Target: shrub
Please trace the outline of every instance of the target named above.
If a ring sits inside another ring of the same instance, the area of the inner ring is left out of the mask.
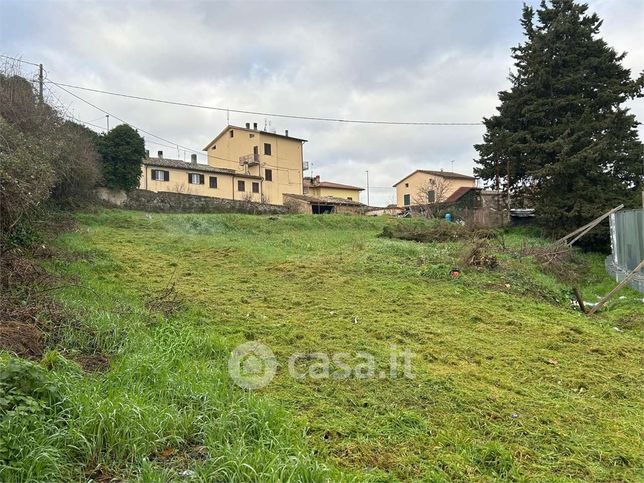
[[[141,166],[145,153],[145,146],[144,139],[130,126],[124,124],[118,126],[98,139],[98,147],[103,159],[103,174],[105,186],[109,188],[129,191],[138,187],[141,174]]]
[[[32,225],[39,217],[39,210],[48,199],[62,205],[70,205],[89,198],[100,174],[100,159],[90,131],[77,124],[63,120],[50,106],[38,100],[29,82],[21,76],[0,74],[0,254],[32,238],[23,235],[34,231]]]

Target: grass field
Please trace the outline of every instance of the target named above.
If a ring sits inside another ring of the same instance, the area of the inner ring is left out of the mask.
[[[604,311],[591,319],[570,308],[568,286],[541,272],[532,259],[503,253],[497,270],[463,269],[459,278],[451,281],[449,273],[464,251],[461,243],[417,243],[376,237],[389,219],[333,216],[155,215],[114,210],[77,215],[78,229],[59,238],[56,245],[71,256],[46,261],[48,268],[74,281],[51,294],[78,320],[61,329],[37,376],[44,379],[56,390],[41,407],[7,413],[1,421],[0,480],[61,480],[102,479],[259,481],[388,480],[637,480],[643,477],[642,323],[644,319],[642,295],[628,289]],[[391,350],[410,350],[413,378],[292,378],[286,363],[293,353],[346,353],[355,365],[360,351],[374,355],[377,376],[388,369]],[[227,372],[229,351],[245,341],[260,341],[274,352],[278,362],[276,378],[265,387],[251,393],[234,386]],[[602,255],[583,255],[591,269],[582,288],[586,300],[594,300],[615,285],[604,275]],[[109,371],[86,374],[72,360],[74,351],[106,354],[112,360]],[[544,243],[523,231],[504,235],[506,247]],[[182,304],[163,303],[176,295]]]

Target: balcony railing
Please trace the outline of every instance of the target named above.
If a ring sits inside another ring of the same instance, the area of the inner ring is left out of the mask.
[[[252,165],[259,164],[260,162],[260,158],[258,153],[251,153],[253,154],[249,154],[241,156],[240,155],[239,162],[240,166],[248,165]]]

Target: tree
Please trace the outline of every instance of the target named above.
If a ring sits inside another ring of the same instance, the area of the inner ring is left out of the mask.
[[[98,138],[98,148],[103,160],[103,181],[105,186],[114,189],[120,189],[129,191],[138,187],[141,174],[141,167],[145,154],[145,147],[144,140],[130,125],[123,124],[116,127]]]
[[[436,179],[431,179],[419,187],[418,191],[414,198],[414,205],[418,206],[421,212],[425,217],[430,218],[436,217],[442,203],[447,200],[452,191],[452,183],[447,178],[440,178]]]
[[[644,150],[636,129],[638,123],[623,103],[630,98],[640,96],[644,85],[644,75],[632,81],[630,71],[620,65],[626,54],[618,54],[597,36],[602,22],[596,14],[587,14],[588,5],[579,5],[572,0],[553,0],[548,3],[543,0],[536,13],[529,5],[523,8],[522,24],[526,41],[512,49],[515,71],[510,75],[511,89],[499,93],[498,114],[483,120],[486,127],[483,143],[475,146],[479,154],[475,174],[491,185],[502,188],[515,195],[527,196],[535,207],[538,222],[555,234],[567,231],[582,225],[618,204],[635,205],[644,184],[642,173]]]

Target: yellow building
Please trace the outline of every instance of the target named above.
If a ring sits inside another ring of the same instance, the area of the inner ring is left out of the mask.
[[[178,160],[163,158],[163,152],[159,150],[157,158],[146,158],[143,162],[139,188],[156,192],[163,191],[238,200],[261,201],[262,185],[263,181],[261,177],[247,174],[230,169],[214,167],[196,162],[196,155],[192,155],[192,162],[186,162]]]
[[[364,190],[363,188],[337,183],[320,180],[320,175],[313,178],[305,178],[303,186],[304,193],[310,196],[320,198],[324,198],[328,197],[344,199],[351,201],[359,201],[360,197],[360,192]]]
[[[306,140],[289,136],[287,131],[283,134],[257,130],[256,122],[252,127],[247,123],[245,128],[229,125],[203,149],[207,152],[208,164],[200,164],[196,162],[196,154],[191,156],[191,162],[164,158],[161,150],[156,158],[146,158],[143,162],[140,189],[155,191],[166,191],[237,200],[261,202],[283,205],[283,194],[303,195],[303,144]]]
[[[438,203],[447,201],[448,198],[460,188],[475,187],[477,182],[474,177],[458,173],[445,171],[420,170],[416,170],[392,186],[396,188],[397,207],[402,207],[418,205],[437,202]]]
[[[303,194],[303,144],[306,140],[289,136],[288,131],[283,134],[258,130],[256,122],[252,128],[248,122],[245,127],[229,125],[214,139],[204,148],[208,157],[208,164],[212,167],[229,169],[245,175],[259,177],[263,180],[260,186],[260,197],[263,202],[274,204],[283,204],[283,194]]]

